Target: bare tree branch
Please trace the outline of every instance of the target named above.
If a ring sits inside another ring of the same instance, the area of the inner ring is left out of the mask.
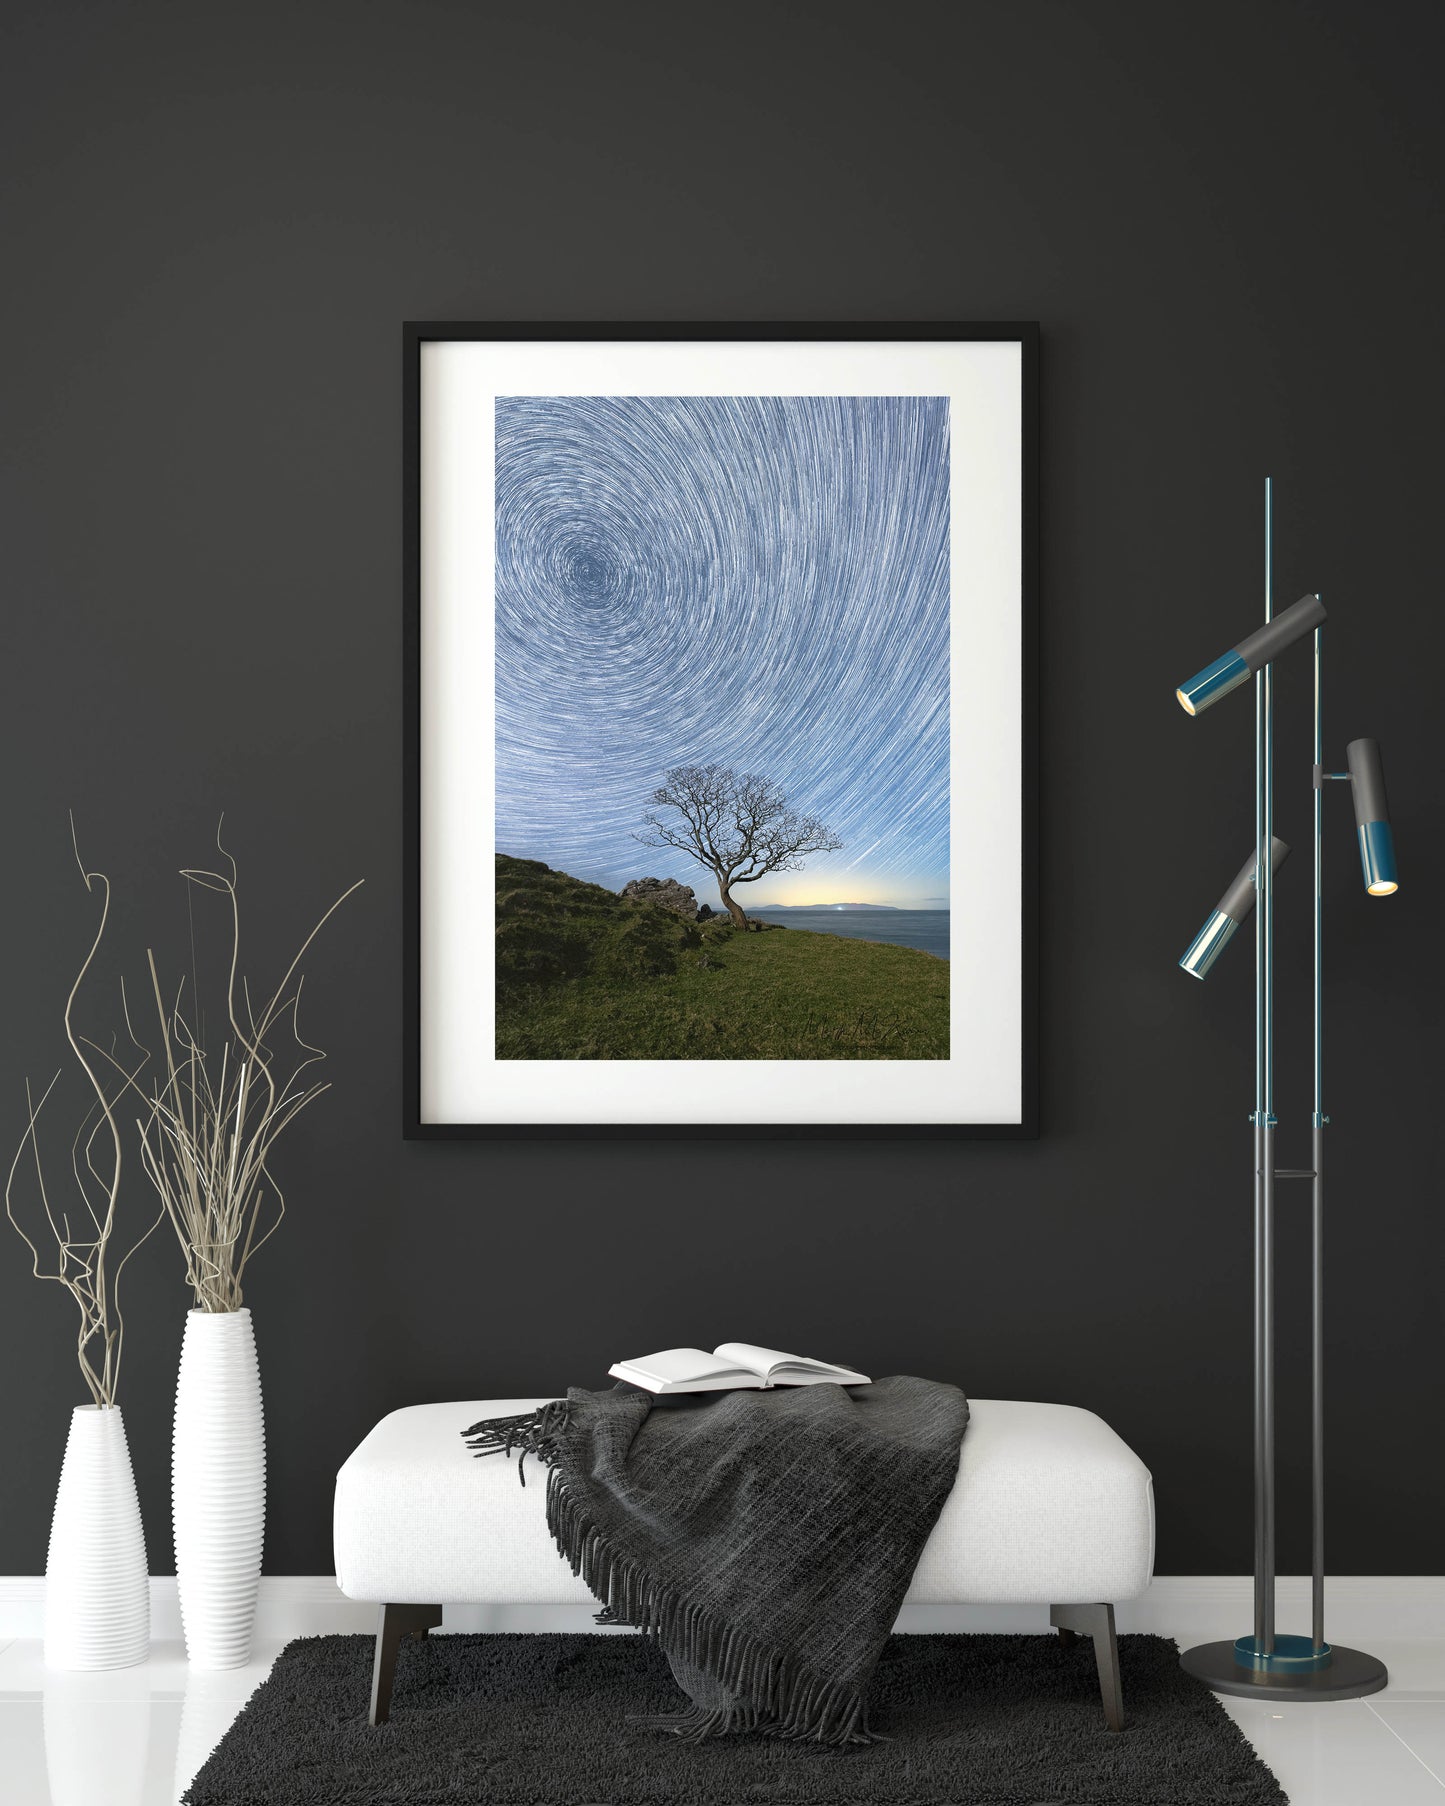
[[[800,870],[807,856],[841,849],[843,842],[819,819],[792,811],[783,790],[770,779],[717,765],[688,765],[672,769],[652,797],[653,807],[644,812],[644,830],[633,836],[643,845],[682,851],[715,875],[721,899],[735,923],[746,927],[747,916],[731,893],[733,885],[753,882],[772,872]]]

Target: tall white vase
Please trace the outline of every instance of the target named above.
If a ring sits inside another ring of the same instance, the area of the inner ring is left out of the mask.
[[[172,1491],[177,1583],[182,1624],[190,1663],[201,1670],[242,1666],[248,1659],[260,1576],[265,1504],[265,1456],[261,1391],[251,1312],[244,1308],[231,1313],[188,1312],[181,1356],[174,1423]]]
[[[113,1669],[145,1661],[149,1643],[149,1582],[140,1513],[121,1410],[91,1405],[74,1409],[58,1487],[47,1556],[44,1647],[46,1665],[58,1669]]]

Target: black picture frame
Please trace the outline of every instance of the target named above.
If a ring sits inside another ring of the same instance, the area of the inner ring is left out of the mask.
[[[519,321],[407,321],[402,328],[403,505],[404,863],[403,1007],[404,1015],[403,1138],[410,1141],[580,1139],[906,1139],[1015,1141],[1036,1139],[1041,1133],[1039,1089],[1039,400],[1040,332],[1038,322],[637,322]],[[953,340],[1018,343],[1021,355],[1021,633],[1020,758],[1021,794],[1021,1056],[1019,1121],[1003,1123],[564,1123],[437,1123],[423,1120],[421,1066],[422,870],[421,866],[422,596],[421,350],[430,341],[910,341]]]

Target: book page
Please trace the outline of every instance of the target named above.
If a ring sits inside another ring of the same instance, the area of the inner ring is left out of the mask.
[[[718,1346],[714,1351],[714,1356],[718,1359],[754,1372],[761,1378],[766,1378],[771,1369],[778,1365],[793,1362],[796,1358],[781,1351],[738,1342],[730,1342]]]
[[[780,1351],[742,1343],[724,1343],[713,1352],[719,1359],[734,1362],[755,1372],[766,1379],[787,1369],[808,1376],[814,1375],[838,1379],[844,1382],[865,1381],[865,1377],[851,1369],[805,1357],[800,1357]]]
[[[685,1347],[666,1350],[639,1357],[633,1357],[617,1363],[660,1384],[681,1385],[698,1379],[713,1378],[730,1372],[738,1365],[696,1348]]]

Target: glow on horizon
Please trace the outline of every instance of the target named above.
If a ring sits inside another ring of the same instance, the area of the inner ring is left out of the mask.
[[[906,909],[949,909],[949,897],[934,886],[927,891],[897,885],[896,881],[861,879],[844,886],[833,886],[825,894],[808,881],[808,873],[796,874],[797,883],[787,881],[796,875],[784,873],[779,881],[765,880],[754,886],[738,886],[733,893],[745,910],[756,907],[778,906],[816,908],[843,908],[852,903]]]
[[[843,901],[806,901],[783,903],[777,900],[749,900],[739,897],[735,891],[733,900],[741,901],[745,912],[775,908],[803,908],[839,911],[859,907],[888,908],[906,911],[931,911],[948,912],[951,906],[947,901],[941,900],[895,902],[885,899],[850,898]],[[720,901],[714,907],[721,907]]]

